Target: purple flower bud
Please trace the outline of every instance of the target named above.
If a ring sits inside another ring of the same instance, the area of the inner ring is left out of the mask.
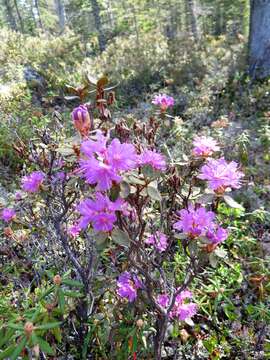
[[[14,210],[10,208],[4,208],[1,213],[1,219],[5,221],[5,222],[9,222],[13,220],[16,216],[16,214],[15,210]]]
[[[79,131],[82,136],[87,136],[90,130],[91,126],[91,122],[90,115],[89,113],[86,105],[80,105],[80,106],[74,109],[72,113],[72,118],[74,123],[74,127]]]

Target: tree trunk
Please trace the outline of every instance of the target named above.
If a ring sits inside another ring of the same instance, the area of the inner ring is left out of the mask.
[[[43,24],[42,24],[40,11],[39,7],[39,3],[38,0],[33,0],[33,9],[35,9],[35,14],[37,21],[38,24],[41,29],[43,28]]]
[[[251,0],[250,5],[250,22],[249,45],[249,70],[250,76],[254,79],[262,79],[268,77],[270,74],[270,0]]]
[[[55,6],[59,21],[60,30],[63,31],[65,26],[65,10],[64,5],[62,0],[55,0]]]
[[[18,19],[20,24],[21,32],[24,32],[24,26],[22,18],[18,7],[17,0],[14,0],[14,3]]]
[[[11,29],[13,30],[17,30],[17,27],[15,17],[13,15],[12,8],[10,4],[10,0],[3,0],[4,5],[6,10],[6,15],[7,21],[10,26]]]
[[[104,35],[102,29],[101,19],[100,14],[100,8],[99,4],[97,0],[91,0],[92,9],[94,18],[95,26],[96,29],[98,34],[98,40],[100,52],[105,50],[105,46],[106,44]]]
[[[168,323],[168,319],[166,316],[162,315],[160,315],[156,321],[156,327],[155,325],[156,330],[156,334],[154,338],[154,359],[157,360],[161,360],[162,358],[162,348],[164,341]]]
[[[186,0],[186,8],[187,12],[186,17],[187,15],[187,21],[191,28],[191,31],[192,35],[197,42],[199,40],[198,31],[197,21],[195,13],[195,0]]]

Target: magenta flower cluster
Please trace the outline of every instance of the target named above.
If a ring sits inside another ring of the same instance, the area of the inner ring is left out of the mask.
[[[173,107],[174,105],[174,98],[165,94],[159,94],[154,97],[152,101],[153,104],[158,106],[160,107],[162,111],[166,111],[169,107]]]
[[[125,298],[130,302],[132,302],[136,299],[137,295],[137,290],[142,288],[143,286],[142,282],[141,281],[136,275],[126,271],[119,276],[117,283],[117,293],[120,297]]]
[[[79,226],[82,229],[86,228],[91,222],[94,230],[98,231],[107,232],[113,230],[113,225],[117,219],[116,215],[116,211],[125,211],[125,205],[124,201],[120,198],[113,202],[105,195],[101,193],[95,193],[95,200],[91,199],[85,199],[78,205],[77,210],[81,213],[81,218]]]
[[[138,160],[138,162],[140,166],[144,165],[148,165],[152,166],[155,170],[161,171],[165,171],[166,169],[166,161],[164,156],[163,155],[151,150],[145,150],[140,156]]]
[[[81,151],[84,156],[80,161],[80,171],[88,184],[97,185],[97,190],[102,191],[106,191],[112,187],[113,183],[119,184],[123,178],[121,176],[122,172],[130,170],[140,166],[149,164],[154,168],[158,170],[165,170],[166,166],[165,158],[160,154],[150,150],[147,150],[140,155],[137,155],[134,145],[127,143],[120,143],[119,139],[115,139],[108,145],[108,138],[104,136],[101,132],[97,132],[96,140],[88,140],[83,142],[81,146]]]
[[[10,208],[4,208],[1,213],[1,219],[6,222],[10,222],[11,221],[16,217],[16,213],[14,209]]]
[[[208,186],[213,190],[218,193],[222,193],[228,188],[237,189],[241,187],[241,178],[245,175],[239,170],[238,165],[235,161],[228,162],[223,158],[218,159],[214,159],[210,158],[204,166],[202,166],[200,173],[197,178],[208,181]]]
[[[34,193],[38,191],[41,185],[45,178],[45,174],[43,172],[39,171],[35,171],[28,175],[23,177],[22,180],[22,189],[27,192]]]
[[[79,233],[80,235],[81,228],[78,224],[74,224],[68,228],[68,233],[71,237],[75,238],[78,237]]]
[[[168,242],[167,236],[163,233],[159,231],[156,232],[148,237],[145,241],[145,242],[147,245],[151,245],[159,252],[164,252],[166,249],[168,245],[167,240]]]
[[[186,290],[179,293],[176,297],[175,303],[169,315],[171,319],[177,319],[181,321],[183,321],[187,319],[189,319],[196,314],[198,308],[196,303],[190,302],[185,301],[192,298],[192,294],[190,291]],[[165,294],[164,294],[157,296],[157,301],[160,306],[166,309],[169,305],[170,299],[169,295]]]
[[[194,147],[192,153],[193,151],[193,155],[201,157],[207,157],[213,155],[213,153],[218,151],[221,149],[220,148],[217,144],[217,143],[213,138],[209,137],[202,136],[200,137],[196,137],[193,142]]]
[[[227,238],[228,234],[227,230],[220,227],[215,221],[215,214],[211,211],[207,211],[204,207],[200,207],[196,209],[192,206],[187,209],[183,209],[179,212],[180,220],[173,225],[174,229],[181,231],[186,234],[190,238],[196,238],[202,236],[207,237],[210,243],[214,244],[218,244],[222,242]]]

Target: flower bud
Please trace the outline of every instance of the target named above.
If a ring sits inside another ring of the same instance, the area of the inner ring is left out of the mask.
[[[74,123],[74,127],[79,131],[82,136],[87,136],[90,130],[91,126],[91,122],[90,115],[89,113],[86,105],[80,105],[80,106],[74,109],[72,113],[72,118]]]
[[[40,348],[38,344],[36,344],[32,349],[33,354],[36,359],[39,359],[40,357]]]
[[[5,227],[4,230],[4,235],[8,237],[12,237],[13,233],[13,229],[12,231],[11,227]]]
[[[188,339],[190,336],[190,334],[184,329],[183,328],[180,332],[180,337],[182,342],[185,343],[186,343]]]
[[[61,277],[59,276],[61,275],[55,275],[53,279],[53,283],[58,286],[60,286],[62,281]]]
[[[24,331],[26,335],[26,336],[30,336],[32,333],[34,329],[34,326],[32,322],[26,322],[24,326]]]
[[[141,319],[138,319],[136,323],[137,327],[139,328],[143,327],[144,323],[145,322]]]
[[[107,102],[108,105],[112,105],[115,101],[115,93],[111,91],[111,92],[108,93]]]

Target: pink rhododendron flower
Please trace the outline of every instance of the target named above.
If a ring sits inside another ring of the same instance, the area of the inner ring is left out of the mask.
[[[13,220],[16,216],[16,213],[14,209],[8,208],[4,208],[1,213],[1,219],[5,221],[5,222],[9,222]]]
[[[56,172],[53,177],[52,180],[53,183],[60,181],[63,181],[66,177],[66,175],[64,171],[58,171],[60,172]]]
[[[23,177],[22,180],[22,187],[24,191],[33,193],[38,191],[40,186],[44,180],[45,176],[45,175],[43,172],[39,171],[35,171],[28,175]]]
[[[114,139],[108,147],[107,154],[107,162],[116,170],[129,170],[135,168],[137,165],[137,155],[135,149],[135,147],[131,144],[126,143],[122,144],[120,142],[118,139]]]
[[[215,152],[220,150],[219,146],[217,146],[217,143],[213,138],[209,137],[202,136],[200,137],[196,137],[193,142],[194,147],[193,150],[193,154],[196,156],[200,156],[205,157],[210,156]]]
[[[139,165],[150,165],[155,169],[161,171],[165,171],[166,169],[166,161],[164,156],[163,155],[151,150],[146,150],[140,155],[139,160]]]
[[[95,136],[95,140],[87,140],[81,143],[81,150],[83,154],[89,157],[93,157],[91,156],[95,154],[101,155],[105,155],[107,147],[108,137],[103,135],[103,134],[100,130],[96,132]]]
[[[76,224],[72,225],[72,226],[68,228],[68,234],[74,238],[78,237],[79,234],[81,230],[80,226],[77,224]]]
[[[223,193],[226,188],[230,187],[236,189],[241,187],[241,178],[245,175],[240,171],[238,169],[238,165],[235,161],[227,162],[224,158],[216,159],[209,159],[206,165],[202,166],[201,171],[198,178],[203,180],[207,180],[210,188],[218,193]]]
[[[196,237],[204,235],[208,230],[213,228],[214,225],[213,220],[215,219],[215,215],[212,211],[208,211],[203,207],[196,209],[190,205],[188,209],[189,210],[183,209],[179,212],[180,220],[173,225],[174,229],[182,231],[191,237]]]
[[[118,290],[117,288],[117,293],[120,297],[125,298],[130,302],[132,302],[136,299],[137,295],[137,290],[143,287],[142,283],[138,278],[136,275],[131,274],[131,273],[126,271],[120,275],[118,279],[117,284]]]
[[[22,193],[18,191],[15,193],[15,200],[18,201],[22,200]]]
[[[167,110],[167,108],[174,106],[174,98],[165,94],[159,94],[154,97],[152,101],[153,104],[159,106],[163,112]]]
[[[162,252],[165,251],[168,245],[167,242],[167,236],[163,233],[159,231],[156,232],[148,237],[145,241],[145,243],[149,245],[153,245],[157,250],[158,252]]]
[[[105,163],[94,158],[90,158],[86,160],[80,160],[80,169],[84,174],[86,181],[90,184],[97,184],[97,190],[103,191],[107,190],[111,188],[113,182],[118,183],[123,179],[118,175],[111,165]]]
[[[206,234],[207,237],[211,244],[219,244],[227,239],[228,235],[228,231],[227,230],[223,228],[218,226],[216,229],[209,230]]]
[[[115,212],[117,211],[121,211],[124,201],[121,199],[116,200],[118,201],[113,202],[106,196],[100,193],[96,193],[95,200],[89,199],[84,200],[78,205],[77,209],[80,213],[82,217],[80,222],[79,227],[83,229],[87,227],[90,222],[92,225],[94,230],[107,232],[113,230],[113,225],[117,219]]]
[[[134,168],[137,166],[137,156],[135,148],[132,144],[124,143],[123,144],[117,139],[113,140],[110,145],[107,145],[108,138],[106,138],[101,132],[97,132],[97,141],[92,140],[88,140],[82,143],[81,150],[86,157],[80,160],[80,170],[88,183],[91,184],[97,184],[97,189],[103,191],[110,189],[113,183],[118,183],[122,180],[121,173]]]
[[[187,290],[182,292],[176,296],[175,303],[169,315],[171,319],[177,318],[181,321],[183,321],[190,318],[197,313],[197,304],[190,302],[186,302],[187,299],[191,299],[193,294],[189,291]],[[166,294],[162,294],[157,297],[157,300],[158,304],[164,308],[166,308],[169,306],[170,296]]]

